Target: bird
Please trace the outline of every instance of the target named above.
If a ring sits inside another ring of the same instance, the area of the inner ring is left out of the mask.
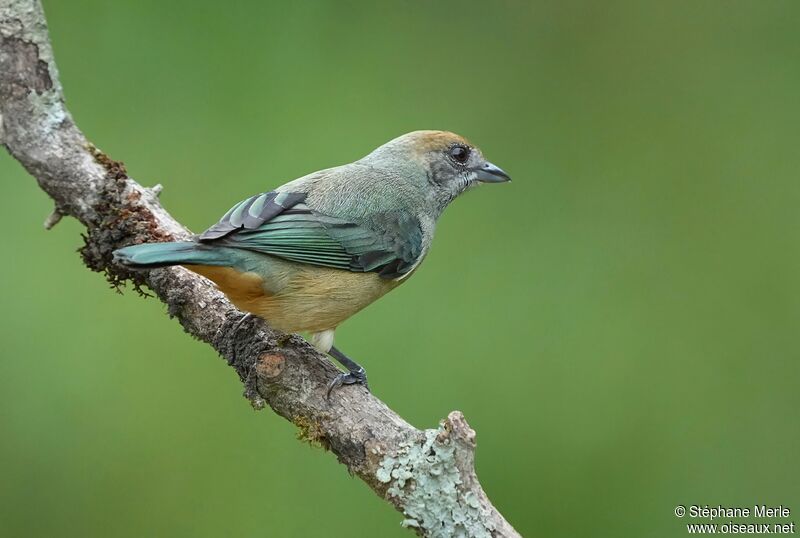
[[[485,159],[480,149],[459,135],[446,131],[423,130],[404,134],[378,147],[366,156],[351,163],[314,172],[236,203],[218,222],[189,241],[135,244],[113,252],[114,261],[130,269],[151,269],[179,265],[212,281],[245,315],[263,318],[271,327],[287,333],[307,333],[314,348],[338,361],[346,369],[328,383],[326,394],[343,385],[359,384],[369,388],[365,369],[334,346],[334,333],[340,324],[405,281],[417,270],[431,246],[437,220],[455,197],[482,183],[503,183],[512,179],[504,170]]]

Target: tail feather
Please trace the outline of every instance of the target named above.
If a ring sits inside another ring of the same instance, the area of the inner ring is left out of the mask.
[[[231,265],[231,261],[223,250],[193,242],[168,242],[166,243],[151,243],[129,246],[115,251],[113,255],[116,262],[131,268],[149,269],[177,265],[209,265],[224,266]]]

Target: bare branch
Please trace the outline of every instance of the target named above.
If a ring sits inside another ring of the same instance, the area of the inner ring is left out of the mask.
[[[181,268],[160,269],[134,275],[112,264],[111,252],[121,246],[142,242],[187,239],[191,234],[162,208],[157,198],[161,186],[146,189],[129,177],[123,164],[111,159],[88,141],[78,129],[65,106],[42,9],[39,0],[0,0],[0,141],[55,202],[55,211],[46,223],[54,225],[63,214],[74,217],[87,227],[86,245],[80,251],[89,269],[105,273],[116,286],[131,278],[137,286],[145,283],[168,307],[169,314],[177,318],[188,333],[214,347],[237,372],[244,385],[244,394],[257,409],[269,405],[275,412],[297,425],[305,439],[331,450],[344,465],[405,515],[404,524],[424,536],[519,536],[488,500],[474,472],[475,435],[459,412],[452,412],[437,429],[417,430],[359,385],[337,391],[330,402],[325,399],[325,386],[338,370],[299,337],[278,333],[256,318],[239,326],[242,315],[208,281]]]

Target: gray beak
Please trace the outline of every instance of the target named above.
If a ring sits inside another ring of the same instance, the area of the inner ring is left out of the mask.
[[[489,162],[486,162],[477,169],[476,178],[478,180],[485,183],[497,183],[510,181],[511,179],[507,173],[497,166]]]

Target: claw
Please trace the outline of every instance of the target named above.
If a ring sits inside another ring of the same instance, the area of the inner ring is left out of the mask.
[[[344,385],[361,384],[369,391],[369,386],[367,380],[366,374],[363,368],[353,372],[340,373],[328,384],[326,394],[326,399],[330,399],[331,391]]]
[[[236,334],[246,322],[255,317],[257,317],[250,313],[247,313],[239,319],[235,325],[232,330],[232,334]],[[233,354],[231,358],[227,359],[229,364],[234,364],[236,357],[235,344],[233,350]]]
[[[254,314],[250,313],[246,313],[245,315],[240,318],[236,324],[233,329],[233,333],[234,333],[238,332],[242,325],[246,322],[252,318],[256,317]]]

